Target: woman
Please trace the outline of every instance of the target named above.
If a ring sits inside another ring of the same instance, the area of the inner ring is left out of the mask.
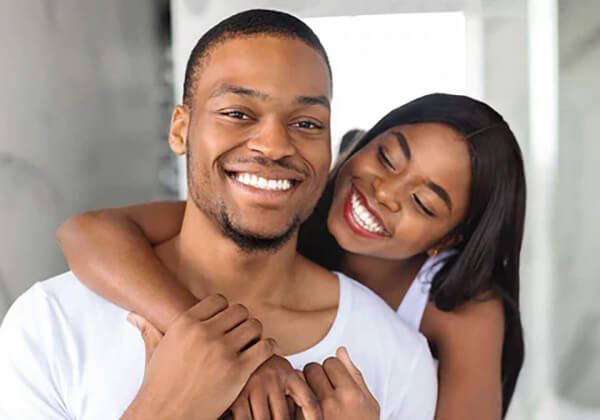
[[[344,272],[372,289],[397,311],[400,319],[422,332],[428,339],[439,362],[440,391],[436,419],[497,418],[506,414],[523,360],[523,344],[519,308],[519,262],[525,210],[525,181],[521,154],[515,138],[507,124],[499,114],[487,105],[464,96],[433,94],[415,100],[390,112],[358,140],[338,162],[316,210],[300,229],[298,250],[310,259],[330,269]],[[157,203],[77,215],[60,228],[58,237],[72,269],[85,284],[102,295],[144,316],[163,331],[177,315],[195,303],[193,296],[175,282],[153,254],[152,246],[177,234],[183,215],[184,203]]]

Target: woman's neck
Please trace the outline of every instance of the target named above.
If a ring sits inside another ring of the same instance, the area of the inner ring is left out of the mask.
[[[427,257],[426,254],[420,254],[410,258],[402,260],[391,260],[356,254],[344,253],[341,264],[341,271],[347,275],[361,283],[372,290],[388,303],[394,309],[396,310]]]

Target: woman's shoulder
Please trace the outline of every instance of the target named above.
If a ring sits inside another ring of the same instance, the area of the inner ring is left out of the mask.
[[[453,341],[457,339],[476,338],[481,332],[485,335],[492,334],[496,335],[504,333],[504,307],[502,299],[494,293],[489,290],[449,311],[444,311],[440,309],[431,301],[427,303],[422,323],[422,332],[432,341],[437,344],[441,341]]]

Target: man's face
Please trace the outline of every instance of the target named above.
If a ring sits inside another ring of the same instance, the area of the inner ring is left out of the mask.
[[[305,220],[312,211],[325,185],[331,157],[330,144],[330,83],[328,70],[321,55],[301,41],[288,38],[262,35],[229,40],[213,48],[196,81],[187,128],[188,191],[198,207],[232,237],[231,230],[261,240],[272,240],[290,236],[301,221]]]

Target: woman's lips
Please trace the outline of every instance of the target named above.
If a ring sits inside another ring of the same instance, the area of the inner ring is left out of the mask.
[[[390,236],[381,222],[379,217],[371,210],[362,195],[353,184],[345,201],[343,214],[346,220],[352,230],[356,233],[364,237],[375,239],[385,238]],[[356,200],[359,200],[359,206],[356,205]],[[364,216],[362,218],[358,212]]]

